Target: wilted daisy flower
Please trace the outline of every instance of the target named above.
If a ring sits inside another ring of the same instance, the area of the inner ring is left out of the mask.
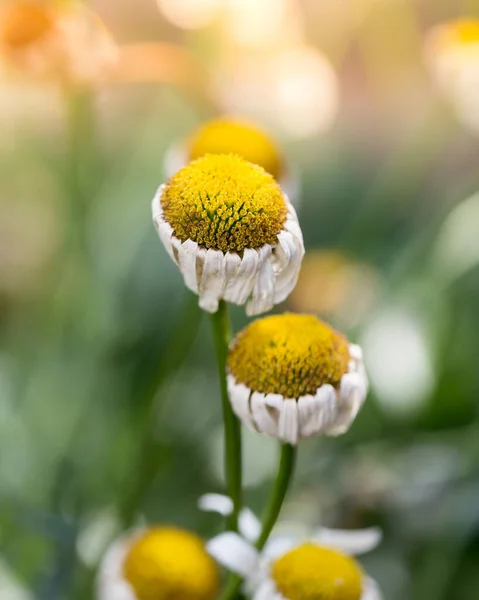
[[[165,168],[167,176],[171,176],[190,161],[208,154],[235,154],[254,164],[261,166],[276,179],[291,201],[295,204],[298,194],[298,179],[291,171],[273,139],[267,133],[257,126],[245,120],[223,117],[206,122],[193,132],[189,138],[178,145],[172,146],[165,159]]]
[[[271,175],[262,168],[234,155],[206,155],[183,168],[158,189],[152,203],[153,219],[161,239],[173,261],[178,265],[188,288],[199,295],[199,304],[206,311],[215,312],[221,299],[240,305],[247,304],[246,311],[250,316],[270,310],[274,305],[286,299],[296,283],[304,251],[302,235],[294,208]]]
[[[20,1],[14,0],[3,5],[0,11],[0,60],[6,67],[27,76],[70,83],[92,83],[103,79],[106,73],[117,63],[117,46],[97,15],[82,4],[73,2],[63,4],[52,2]]]
[[[381,600],[381,593],[376,583],[363,570],[361,566],[353,557],[373,550],[381,542],[381,533],[378,528],[350,531],[321,528],[306,537],[283,534],[271,537],[261,552],[254,547],[255,539],[248,535],[241,535],[231,532],[222,533],[208,542],[206,546],[208,552],[221,564],[245,579],[246,588],[252,593],[253,600]],[[221,496],[217,500],[215,495],[209,495],[200,499],[200,507],[213,511],[217,501],[219,511],[223,514]]]
[[[233,409],[239,418],[252,429],[295,445],[301,439],[318,434],[337,435],[345,432],[354,420],[366,397],[368,385],[362,359],[362,352],[359,346],[349,343],[345,337],[315,317],[308,315],[283,314],[259,319],[241,331],[232,342],[228,357],[228,390]]]
[[[430,31],[426,39],[426,60],[436,81],[443,92],[449,97],[457,111],[459,118],[467,125],[479,131],[479,118],[477,114],[477,106],[479,99],[479,19],[469,19],[463,18],[437,26]]]
[[[212,600],[216,597],[219,587],[219,577],[216,564],[207,552],[203,541],[193,533],[172,527],[156,527],[132,532],[115,541],[106,554],[100,566],[97,584],[97,600],[151,600],[155,599]]]

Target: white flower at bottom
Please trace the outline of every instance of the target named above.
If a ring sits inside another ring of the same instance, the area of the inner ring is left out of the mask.
[[[205,122],[186,139],[181,142],[171,146],[165,157],[165,173],[168,178],[172,176],[191,161],[208,154],[235,154],[254,164],[261,166],[276,179],[281,188],[295,206],[299,203],[299,177],[292,167],[281,153],[275,142],[266,132],[256,125],[246,120],[223,116]]]
[[[282,314],[259,319],[252,323],[236,336],[231,345],[228,357],[228,393],[234,412],[251,429],[294,445],[302,439],[321,434],[336,435],[344,433],[355,419],[366,398],[368,383],[363,364],[361,347],[347,342],[346,338],[312,315]]]
[[[208,542],[206,546],[207,551],[222,565],[244,578],[246,588],[251,592],[253,600],[381,600],[382,596],[376,582],[367,575],[353,556],[366,553],[374,549],[381,541],[381,533],[378,528],[350,531],[320,528],[304,540],[296,535],[272,536],[262,551],[258,551],[251,536],[241,535],[231,532],[222,533]],[[200,507],[207,505],[209,510],[214,510],[215,496],[209,495],[200,499]]]
[[[129,532],[115,541],[105,555],[100,566],[97,583],[97,600],[141,600],[180,598],[184,600],[212,600],[216,597],[219,587],[219,577],[216,564],[206,550],[203,541],[193,533],[172,527],[155,527]]]
[[[302,235],[294,208],[271,176],[260,167],[233,155],[208,155],[194,161],[174,175],[165,185],[160,187],[152,202],[153,220],[160,238],[173,261],[177,264],[188,288],[198,295],[200,307],[209,312],[216,312],[221,299],[240,305],[246,304],[246,314],[255,315],[270,310],[274,305],[285,300],[296,284],[304,252]]]

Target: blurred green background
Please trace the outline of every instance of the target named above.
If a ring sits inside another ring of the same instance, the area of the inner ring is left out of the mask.
[[[351,430],[339,439],[313,439],[301,444],[298,472],[282,518],[311,525],[354,527],[381,524],[386,540],[363,564],[380,583],[387,600],[476,600],[479,596],[479,268],[478,132],[437,87],[424,61],[424,39],[432,26],[460,16],[479,16],[479,2],[436,0],[158,0],[100,0],[89,2],[119,45],[152,40],[151,65],[141,52],[137,66],[91,81],[45,81],[19,69],[1,71],[0,207],[0,596],[2,600],[90,598],[91,573],[110,540],[137,521],[178,523],[208,536],[218,531],[218,519],[199,513],[195,504],[200,493],[223,490],[221,410],[211,331],[159,241],[150,217],[150,200],[164,177],[164,153],[206,119],[223,112],[250,117],[274,135],[302,183],[298,211],[308,249],[300,282],[284,309],[315,312],[362,344],[371,381],[369,400]],[[245,431],[244,455],[247,504],[260,512],[276,469],[276,443]],[[243,309],[233,309],[235,331],[247,323]],[[479,86],[475,87],[474,105],[479,113]]]

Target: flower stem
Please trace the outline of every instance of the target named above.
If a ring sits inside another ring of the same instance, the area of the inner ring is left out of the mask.
[[[211,315],[211,320],[219,373],[225,434],[225,472],[227,491],[233,502],[234,510],[227,520],[228,530],[237,531],[238,527],[238,517],[242,502],[242,467],[240,423],[233,412],[228,396],[226,374],[226,364],[228,347],[231,335],[227,306],[224,301],[220,301],[218,311]]]
[[[291,481],[296,461],[297,451],[296,447],[288,444],[282,444],[278,473],[266,511],[263,520],[261,533],[256,543],[256,549],[262,550],[277,520]],[[237,600],[241,597],[239,591],[243,579],[234,573],[229,577],[226,588],[218,600]]]
[[[289,444],[282,444],[281,451],[279,468],[277,478],[273,488],[271,497],[263,519],[261,533],[256,543],[256,547],[260,550],[263,548],[277,520],[291,481],[295,466],[297,453],[296,447]]]

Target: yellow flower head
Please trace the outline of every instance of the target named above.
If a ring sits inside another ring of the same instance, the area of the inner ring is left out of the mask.
[[[38,2],[30,1],[20,1],[18,2],[10,2],[5,5],[0,12],[0,43],[2,47],[12,50],[18,50],[26,47],[36,42],[52,31],[54,24],[54,18],[51,12],[47,6]]]
[[[314,544],[305,544],[285,554],[272,565],[272,576],[277,588],[284,598],[288,600],[361,600],[363,593],[363,573],[358,564],[355,560],[335,550],[321,547]]]
[[[149,530],[138,538],[128,551],[123,566],[124,576],[134,590],[137,600],[214,600],[219,588],[219,578],[216,564],[206,551],[202,540],[192,533],[174,528],[159,527]]]
[[[245,248],[256,249],[266,244],[276,244],[278,235],[283,227],[288,211],[284,196],[275,180],[262,168],[234,155],[207,155],[194,161],[175,174],[166,184],[161,199],[161,204],[165,220],[173,228],[174,234],[181,241],[191,240],[205,248],[219,250],[223,252],[242,252]]]
[[[219,118],[208,122],[195,131],[188,142],[189,158],[193,160],[208,154],[237,154],[250,162],[261,166],[277,180],[283,175],[283,160],[273,140],[262,130],[254,125],[247,122],[225,118]]]
[[[342,376],[347,372],[350,359],[349,346],[346,338],[313,316],[306,315],[285,314],[277,316],[271,316],[255,321],[238,335],[229,353],[228,368],[237,381],[256,391],[266,394],[279,394],[286,398],[296,398],[308,394],[315,394],[318,388],[324,384],[330,384],[335,387],[339,386]]]

